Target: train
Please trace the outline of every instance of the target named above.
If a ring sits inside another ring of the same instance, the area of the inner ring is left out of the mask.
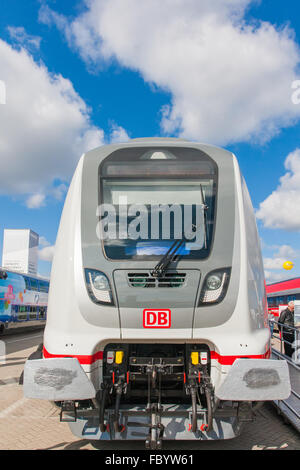
[[[29,398],[50,400],[60,408],[60,421],[68,422],[72,432],[81,439],[126,441],[143,440],[147,449],[160,449],[166,440],[210,440],[234,438],[241,433],[245,422],[252,421],[256,409],[264,401],[287,398],[291,392],[287,361],[271,359],[267,301],[262,257],[254,212],[248,190],[235,155],[224,149],[183,139],[154,137],[107,145],[89,151],[81,157],[71,182],[65,202],[58,231],[51,274],[47,319],[41,353],[26,361],[24,371],[24,395]]]
[[[21,273],[1,268],[0,271],[0,335],[10,330],[20,330],[29,327],[43,327],[46,323],[49,285],[49,280],[36,276]]]

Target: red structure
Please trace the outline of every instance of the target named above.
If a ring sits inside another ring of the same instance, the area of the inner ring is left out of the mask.
[[[290,279],[270,284],[266,286],[269,312],[275,314],[273,315],[279,316],[281,308],[287,305],[289,301],[296,300],[300,300],[300,277],[296,278]]]

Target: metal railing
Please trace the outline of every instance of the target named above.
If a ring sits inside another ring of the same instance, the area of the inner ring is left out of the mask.
[[[272,343],[272,356],[275,358],[287,361],[289,367],[291,383],[291,396],[287,399],[274,401],[274,403],[287,420],[300,432],[300,329],[286,325],[274,320],[270,320],[269,323],[271,333],[271,337],[274,341]],[[289,354],[286,354],[286,349]]]
[[[279,351],[281,354],[286,356],[285,358],[290,360],[300,366],[300,329],[298,328],[287,325],[274,320],[269,320],[269,324],[271,333],[271,338],[276,339],[279,344]],[[286,349],[289,352],[293,351],[292,355],[286,354]],[[276,347],[271,349],[277,350]],[[275,325],[276,327],[276,335],[275,333]],[[277,346],[276,342],[274,346]]]

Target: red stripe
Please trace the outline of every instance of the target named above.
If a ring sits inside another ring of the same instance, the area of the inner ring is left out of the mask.
[[[52,354],[47,351],[44,346],[43,351],[44,358],[63,358],[70,357],[77,358],[80,364],[91,364],[99,360],[103,360],[103,351],[99,351],[92,355],[62,355]],[[259,359],[266,359],[270,358],[270,349],[264,354],[260,355],[238,356],[220,356],[216,351],[211,351],[211,359],[215,359],[222,365],[232,365],[236,359],[240,358]]]
[[[45,347],[43,349],[43,354],[44,358],[64,358],[68,357],[77,358],[81,365],[82,364],[91,364],[97,361],[98,360],[103,360],[103,351],[99,351],[96,353],[92,355],[62,355],[52,354],[47,351]]]
[[[217,353],[218,352],[212,351],[211,352],[211,359],[215,359],[216,360],[222,365],[232,365],[236,359],[240,358],[259,359],[266,359],[270,358],[270,350],[268,350],[265,354],[259,355],[238,356],[222,356]]]

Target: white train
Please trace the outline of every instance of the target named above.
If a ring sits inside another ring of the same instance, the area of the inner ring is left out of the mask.
[[[163,440],[182,439],[228,439],[240,434],[243,422],[252,420],[254,407],[261,401],[287,398],[290,393],[290,383],[286,361],[270,360],[270,335],[267,319],[267,307],[263,267],[254,213],[246,185],[241,175],[236,156],[223,149],[178,139],[147,138],[101,147],[87,153],[80,159],[67,195],[58,233],[51,276],[48,310],[42,358],[25,362],[24,396],[55,401],[61,408],[61,419],[69,421],[73,433],[81,438],[104,440],[145,440],[147,448],[160,448]]]

